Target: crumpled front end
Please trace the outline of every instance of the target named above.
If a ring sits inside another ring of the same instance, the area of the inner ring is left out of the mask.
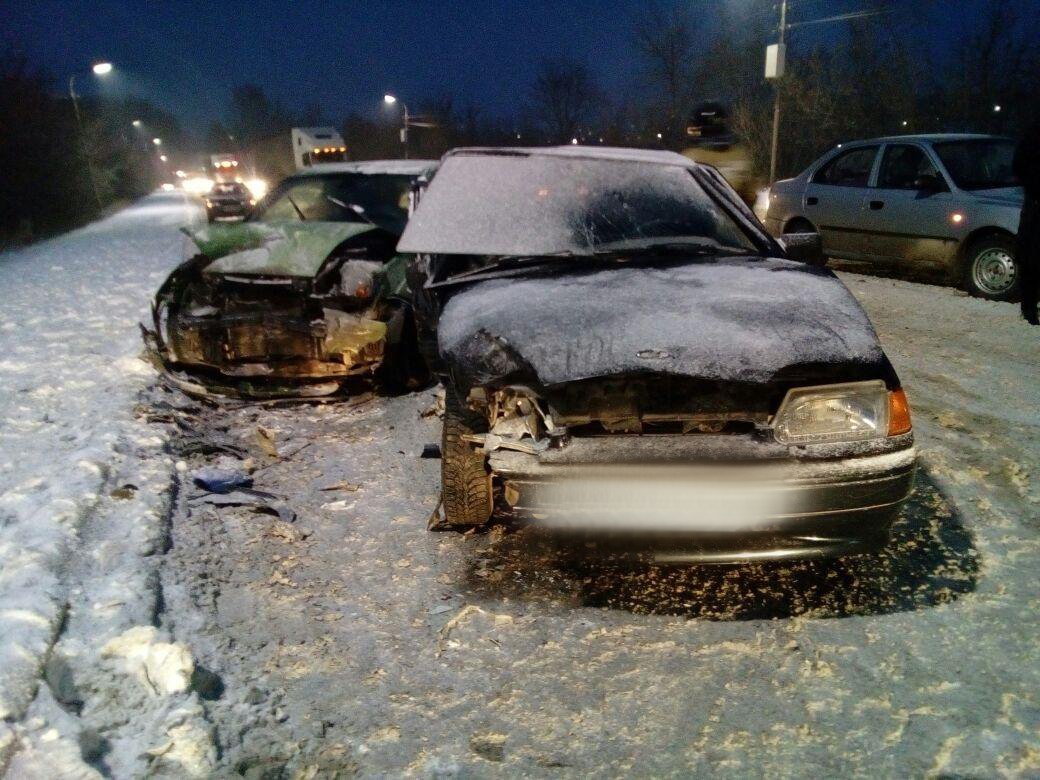
[[[320,318],[310,318],[302,311],[251,311],[183,313],[173,318],[167,325],[167,353],[170,363],[208,369],[230,378],[256,377],[310,380],[334,379],[372,372],[383,359],[387,325],[374,318],[324,308]]]
[[[400,336],[402,312],[391,304],[382,285],[383,262],[363,258],[335,257],[312,276],[299,276],[214,272],[212,260],[202,254],[179,267],[159,290],[153,304],[153,327],[145,330],[145,342],[173,382],[189,392],[257,396],[321,396],[336,392],[347,379],[373,376],[384,362],[388,341]]]

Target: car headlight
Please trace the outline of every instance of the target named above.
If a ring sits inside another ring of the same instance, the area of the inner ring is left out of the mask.
[[[782,444],[804,444],[861,441],[908,433],[911,428],[908,403],[902,390],[889,392],[882,380],[869,381],[792,389],[788,391],[776,415],[773,426],[775,438]]]

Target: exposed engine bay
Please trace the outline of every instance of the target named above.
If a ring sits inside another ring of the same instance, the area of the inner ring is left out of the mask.
[[[186,371],[221,392],[234,392],[236,384],[242,392],[318,396],[336,392],[345,378],[374,375],[387,356],[387,343],[399,343],[408,309],[394,296],[400,293],[385,266],[393,256],[394,236],[373,229],[351,237],[335,248],[312,276],[213,271],[211,256],[196,254],[173,273],[157,293],[153,306],[153,326],[145,337],[165,368],[176,373]]]

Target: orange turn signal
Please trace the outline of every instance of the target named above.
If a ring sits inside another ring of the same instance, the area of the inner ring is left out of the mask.
[[[890,391],[888,395],[889,401],[889,423],[888,436],[895,436],[911,432],[912,426],[909,404],[904,391],[900,388],[894,391]]]

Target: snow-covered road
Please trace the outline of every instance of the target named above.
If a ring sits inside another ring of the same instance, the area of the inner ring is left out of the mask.
[[[149,553],[160,551],[171,470],[154,427],[134,419],[136,396],[155,374],[138,356],[142,348],[137,323],[145,312],[152,292],[182,256],[183,237],[177,228],[199,219],[199,209],[180,194],[155,194],[111,217],[64,236],[0,256],[0,638],[0,768],[19,736],[3,723],[23,719],[36,695],[41,671],[62,623],[93,623],[101,637],[150,621],[157,591],[147,586]]]
[[[1040,333],[1021,322],[1012,306],[969,299],[956,290],[850,273],[840,274],[871,317],[910,395],[922,467],[917,488],[889,548],[876,558],[798,565],[630,570],[560,563],[524,547],[524,533],[430,534],[424,524],[438,497],[438,462],[417,456],[439,433],[432,391],[325,407],[209,409],[154,389],[152,370],[139,360],[138,322],[155,288],[183,253],[179,226],[199,219],[199,210],[178,195],[155,195],[89,228],[0,258],[0,771],[11,777],[288,776],[345,770],[366,775],[848,775],[1034,775],[1040,771],[1040,655],[1036,617],[1040,601]],[[196,450],[179,465],[170,452],[187,451],[163,416],[194,428],[193,441],[227,441],[251,454],[258,486],[286,496],[299,518],[292,524],[239,507],[200,504],[183,469],[214,462]]]

